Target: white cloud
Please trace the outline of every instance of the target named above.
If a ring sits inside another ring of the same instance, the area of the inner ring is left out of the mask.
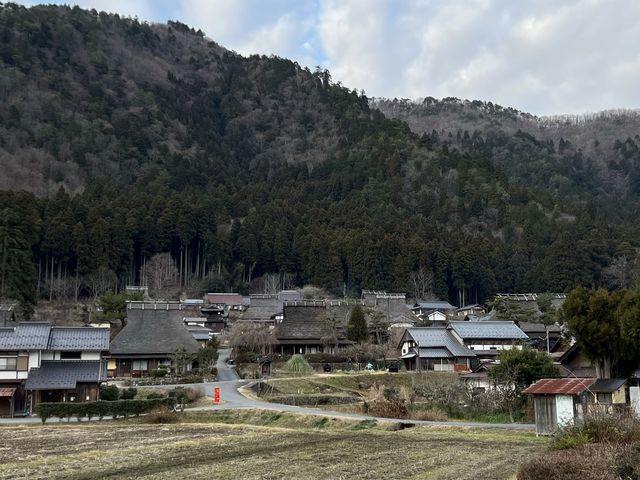
[[[605,1],[533,1],[513,3],[507,0],[478,1],[452,0],[445,2],[413,1],[405,2],[349,0],[323,3],[323,18],[318,27],[334,78],[351,87],[363,88],[371,95],[393,97],[454,96],[492,101],[540,114],[589,111],[619,107],[640,107],[640,93],[635,87],[640,79],[640,64],[637,47],[640,43],[640,29],[636,27],[640,12],[640,3],[633,0]],[[387,14],[391,8],[397,10],[393,15]]]
[[[334,80],[376,96],[396,97],[453,96],[491,101],[539,114],[574,113],[619,107],[640,108],[640,91],[637,87],[640,79],[640,29],[637,24],[640,13],[640,1],[629,0],[432,0],[76,0],[81,7],[111,11],[155,21],[176,19],[202,30],[221,45],[246,55],[254,53],[272,54],[293,59],[310,67],[319,64],[330,69]]]

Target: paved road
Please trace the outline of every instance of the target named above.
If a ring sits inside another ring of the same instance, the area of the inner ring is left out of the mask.
[[[228,366],[226,361],[229,357],[230,350],[221,350],[217,364],[219,381],[210,383],[190,384],[179,386],[197,388],[206,396],[212,398],[215,387],[219,387],[221,403],[187,409],[191,411],[204,411],[238,409],[256,409],[308,414],[329,417],[347,418],[358,420],[374,420],[388,422],[407,422],[419,425],[446,426],[525,430],[534,430],[534,424],[506,424],[463,422],[444,422],[381,418],[364,415],[280,404],[271,403],[251,398],[240,393],[239,389],[253,382],[249,380],[239,380],[234,368]],[[11,423],[15,424],[26,423],[36,423],[40,422],[39,418],[0,419],[0,424]],[[177,385],[164,385],[152,388],[173,389]],[[54,418],[46,423],[55,422]]]

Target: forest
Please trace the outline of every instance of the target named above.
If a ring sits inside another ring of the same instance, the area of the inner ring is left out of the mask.
[[[107,290],[151,281],[172,283],[189,296],[217,290],[250,291],[265,274],[286,274],[296,285],[314,284],[331,292],[357,295],[362,288],[410,292],[412,273],[428,271],[433,295],[457,303],[483,301],[497,292],[568,291],[577,285],[619,288],[632,284],[640,274],[635,214],[640,196],[640,138],[607,126],[607,141],[595,140],[603,125],[621,120],[615,115],[571,126],[581,131],[581,143],[518,126],[532,121],[529,115],[480,102],[472,104],[476,117],[463,110],[458,129],[448,101],[429,101],[430,114],[452,122],[449,128],[419,129],[411,117],[395,118],[390,109],[331,78],[330,72],[271,56],[240,57],[182,23],[154,24],[97,11],[63,6],[24,7],[8,3],[0,8],[0,299],[20,302],[26,317],[38,300],[65,300],[96,296]]]

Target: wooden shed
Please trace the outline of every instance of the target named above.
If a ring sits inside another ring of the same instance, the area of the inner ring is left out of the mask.
[[[572,424],[577,420],[583,418],[587,411],[587,403],[588,399],[586,393],[591,385],[595,382],[596,378],[558,378],[556,379],[541,379],[525,389],[523,393],[531,395],[534,401],[536,432],[539,435],[550,435],[555,433],[559,427]]]

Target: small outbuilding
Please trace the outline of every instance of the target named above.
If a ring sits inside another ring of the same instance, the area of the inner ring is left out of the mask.
[[[533,397],[535,413],[536,434],[541,435],[550,435],[555,433],[560,427],[572,424],[586,415],[588,398],[587,394],[590,386],[597,380],[594,378],[558,378],[554,379],[542,379],[529,386],[522,392]]]

